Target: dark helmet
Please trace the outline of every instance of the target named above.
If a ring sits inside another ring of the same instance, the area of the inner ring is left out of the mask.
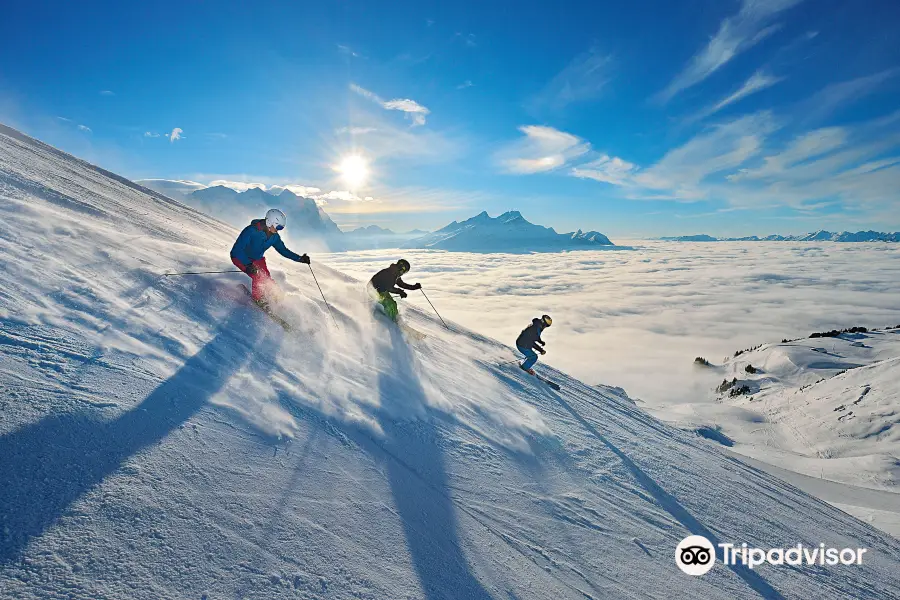
[[[403,274],[407,273],[410,269],[410,264],[407,260],[403,259],[399,259],[396,263]]]
[[[545,327],[548,327],[552,325],[552,320],[550,316],[545,314],[541,317],[541,321]]]

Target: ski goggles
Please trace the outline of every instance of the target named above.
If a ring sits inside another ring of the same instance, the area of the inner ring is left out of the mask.
[[[284,229],[285,227],[284,225],[278,224],[275,227],[276,231],[280,231]]]

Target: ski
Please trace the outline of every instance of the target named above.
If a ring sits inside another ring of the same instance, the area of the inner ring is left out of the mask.
[[[252,298],[252,294],[249,288],[243,284],[239,284],[239,287],[243,290],[254,306],[276,323],[282,327],[285,331],[289,332],[293,329],[292,325],[283,318],[275,313],[269,308],[263,305]]]
[[[555,382],[534,373],[534,377],[540,381],[545,383],[553,389],[557,391],[561,390],[560,386]],[[497,366],[500,367],[506,366],[510,364],[510,362],[506,362],[504,363],[497,363]],[[517,361],[510,361],[517,364],[517,368],[522,371],[529,375],[532,375],[518,366]]]
[[[553,389],[557,391],[561,390],[560,386],[556,383],[539,375],[535,375],[536,378],[541,381],[545,383]]]
[[[402,323],[396,323],[401,332],[409,336],[418,341],[425,339],[427,335],[409,326]]]
[[[411,327],[400,320],[395,321],[386,315],[381,306],[377,305],[373,307],[373,314],[377,320],[379,320],[389,325],[395,326],[405,335],[417,341],[424,340],[427,336],[427,335]]]

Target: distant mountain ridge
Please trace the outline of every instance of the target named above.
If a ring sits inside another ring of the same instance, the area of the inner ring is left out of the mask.
[[[288,189],[276,187],[269,190],[253,187],[241,192],[226,186],[205,186],[196,182],[158,179],[139,180],[141,185],[178,200],[200,211],[239,228],[246,226],[252,218],[261,218],[269,208],[278,207],[288,214],[288,235],[294,234],[309,241],[319,242],[331,251],[357,250],[398,247],[409,240],[427,233],[420,230],[400,233],[374,225],[347,231],[342,231],[322,207],[312,198],[300,196]]]
[[[528,222],[518,211],[509,211],[493,218],[484,211],[479,214],[462,222],[454,221],[443,228],[411,241],[404,247],[409,248],[436,249],[475,252],[550,252],[577,249],[602,249],[616,246],[604,235],[595,231],[584,232],[580,230],[572,233],[560,234],[550,227],[545,227]]]
[[[729,238],[719,238],[704,234],[669,237],[661,237],[660,240],[667,241],[696,242],[745,241],[826,241],[851,243],[856,242],[900,242],[900,232],[889,233],[872,231],[844,232],[837,233],[824,230],[799,235],[792,235],[784,236],[775,234],[764,237],[753,236]]]
[[[277,196],[256,187],[240,192],[224,186],[214,186],[194,191],[186,195],[186,201],[211,215],[241,227],[248,222],[248,216],[258,218],[263,216],[268,209],[274,206],[280,207],[290,215],[289,224],[292,230],[327,238],[340,237],[341,231],[324,210],[312,199],[298,196],[289,190],[281,190]]]
[[[269,208],[278,207],[288,214],[288,235],[323,245],[330,251],[360,250],[384,248],[416,248],[476,252],[556,252],[565,250],[619,248],[605,235],[596,231],[578,231],[560,234],[553,229],[529,222],[517,211],[508,211],[497,217],[490,217],[486,211],[462,222],[455,221],[435,232],[420,231],[398,232],[372,224],[347,231],[342,231],[315,199],[299,196],[288,189],[278,188],[267,190],[257,187],[241,191],[222,185],[207,187],[195,182],[157,179],[139,180],[142,185],[177,199],[200,211],[239,228],[246,226],[252,218],[261,218]]]

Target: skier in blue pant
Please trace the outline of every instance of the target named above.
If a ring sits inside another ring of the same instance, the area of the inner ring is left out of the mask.
[[[536,318],[532,320],[532,324],[525,328],[519,335],[516,341],[517,349],[527,358],[520,366],[520,368],[532,375],[536,375],[532,368],[538,359],[537,353],[544,355],[546,352],[543,347],[544,343],[541,339],[541,332],[552,324],[552,318],[548,315],[543,315],[540,319]]]

